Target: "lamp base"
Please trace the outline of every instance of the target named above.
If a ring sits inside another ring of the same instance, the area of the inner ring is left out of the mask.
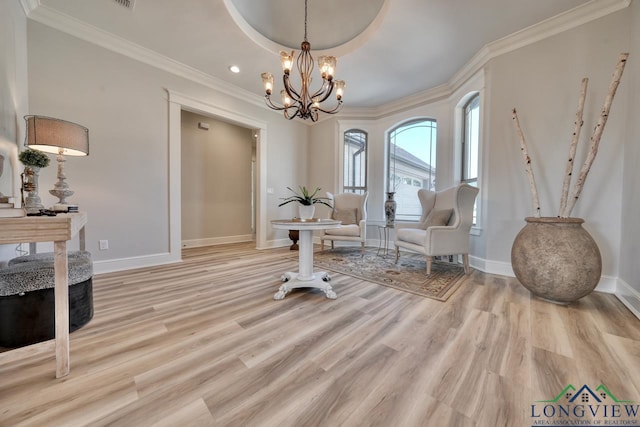
[[[79,207],[78,206],[78,205],[73,204],[69,204],[55,203],[50,209],[58,213],[74,212],[78,212]]]
[[[57,204],[62,205],[67,205],[66,198],[72,196],[74,193],[74,191],[68,189],[58,185],[60,183],[56,183],[55,189],[49,190],[50,194],[58,198],[59,200]],[[66,182],[63,182],[64,185],[67,185]]]
[[[56,212],[68,212],[68,206],[70,206],[66,204],[56,203],[50,209]]]
[[[57,177],[58,179],[54,186],[54,188],[48,192],[59,199],[57,205],[67,205],[66,198],[72,196],[74,193],[74,191],[70,190],[69,186],[66,181],[66,176],[64,171],[64,167],[65,159],[62,153],[62,149],[61,148],[56,158],[58,163]]]

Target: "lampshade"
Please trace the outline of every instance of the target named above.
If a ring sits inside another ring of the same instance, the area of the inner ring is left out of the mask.
[[[27,124],[26,146],[46,152],[71,156],[85,156],[89,154],[89,148],[88,129],[80,125],[63,120],[42,116],[24,116]]]

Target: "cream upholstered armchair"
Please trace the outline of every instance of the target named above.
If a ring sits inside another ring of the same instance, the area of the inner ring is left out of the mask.
[[[326,193],[333,208],[330,214],[329,218],[342,221],[342,224],[340,228],[324,230],[321,239],[321,250],[324,250],[324,241],[327,240],[331,241],[331,248],[334,249],[334,240],[360,242],[362,254],[364,254],[364,250],[366,235],[366,223],[367,217],[366,204],[368,196],[368,191],[363,194],[347,193],[336,194]]]
[[[479,192],[478,188],[465,184],[437,192],[422,189],[417,192],[422,206],[422,214],[420,222],[416,224],[409,224],[395,223],[395,236],[396,262],[397,262],[402,248],[424,254],[427,259],[426,274],[430,275],[433,256],[454,255],[462,253],[465,273],[469,275],[469,234],[473,219],[473,209],[476,197]]]

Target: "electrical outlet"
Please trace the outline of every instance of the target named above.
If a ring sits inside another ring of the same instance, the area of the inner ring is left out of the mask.
[[[99,243],[99,250],[108,250],[109,248],[108,240],[100,240]]]

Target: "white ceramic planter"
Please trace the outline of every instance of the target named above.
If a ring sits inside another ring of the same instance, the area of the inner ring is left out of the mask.
[[[315,206],[313,205],[299,205],[299,218],[302,219],[312,219],[314,215],[315,210]]]

